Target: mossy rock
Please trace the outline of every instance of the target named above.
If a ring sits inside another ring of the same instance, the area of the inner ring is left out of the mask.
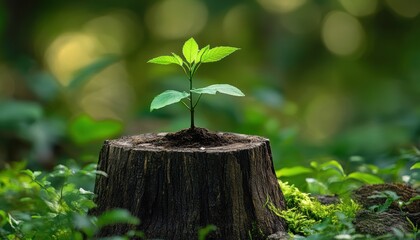
[[[399,206],[397,201],[394,202],[390,205],[388,210],[384,212],[376,212],[365,210],[363,210],[358,213],[354,222],[357,231],[361,233],[374,235],[376,236],[391,233],[393,228],[399,229],[404,232],[408,232],[412,230],[412,227],[408,219],[416,225],[420,223],[420,200],[416,200],[411,203],[412,204]],[[376,205],[383,205],[387,198],[370,197],[384,191],[391,191],[396,193],[400,197],[398,201],[407,202],[412,198],[420,194],[417,190],[407,185],[390,183],[388,184],[376,184],[363,186],[353,192],[353,198],[366,209]]]
[[[358,233],[368,234],[376,236],[383,235],[391,233],[393,228],[398,229],[404,232],[409,232],[412,228],[410,224],[407,220],[406,217],[399,212],[394,210],[391,210],[387,212],[383,212],[379,213],[365,210],[361,210],[357,215],[355,221],[355,227]]]
[[[365,208],[368,208],[375,205],[383,205],[387,198],[368,198],[371,196],[383,191],[392,191],[396,193],[400,197],[399,201],[408,202],[412,198],[420,194],[417,190],[407,185],[401,184],[376,184],[372,185],[367,185],[360,188],[354,191],[353,195],[353,199],[355,200]],[[406,206],[399,207],[397,202],[391,203],[390,209],[401,210],[405,212],[412,213],[416,213],[420,212],[420,200],[417,200]]]

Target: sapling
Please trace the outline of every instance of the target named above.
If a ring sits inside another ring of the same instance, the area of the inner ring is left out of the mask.
[[[234,96],[245,96],[238,88],[228,84],[216,84],[201,88],[193,88],[193,79],[196,72],[203,63],[217,62],[240,49],[235,47],[225,46],[221,46],[212,48],[208,45],[200,49],[194,38],[191,38],[183,44],[182,52],[185,59],[183,59],[178,55],[172,52],[172,55],[160,56],[149,60],[148,63],[152,63],[164,65],[175,64],[180,66],[184,72],[189,82],[189,90],[185,91],[167,90],[155,97],[151,103],[150,110],[159,109],[168,105],[180,102],[190,111],[190,118],[191,120],[190,129],[195,129],[194,120],[194,115],[195,109],[201,98],[202,94],[216,94],[217,92]],[[199,96],[195,98],[197,94]]]

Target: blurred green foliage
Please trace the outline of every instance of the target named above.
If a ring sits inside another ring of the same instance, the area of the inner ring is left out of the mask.
[[[420,153],[418,149],[414,148],[413,149],[402,151],[400,155],[392,159],[392,164],[382,168],[365,161],[361,157],[354,156],[350,159],[348,164],[342,164],[335,160],[331,160],[321,159],[317,161],[313,161],[307,165],[296,164],[295,166],[282,168],[276,171],[277,177],[283,181],[291,182],[302,191],[317,194],[334,194],[346,198],[356,189],[365,184],[380,184],[386,182],[402,182],[407,184],[416,188],[420,186],[420,171],[415,166],[420,160]]]
[[[69,167],[58,165],[49,173],[24,169],[24,164],[20,163],[1,171],[0,176],[0,215],[0,239],[98,239],[94,236],[102,227],[113,224],[130,224],[135,225],[139,224],[139,220],[124,209],[112,209],[97,217],[87,215],[88,210],[96,206],[93,200],[93,180],[97,174],[106,174],[96,171],[96,164],[91,164],[81,169],[75,166]],[[117,239],[129,239],[134,236],[142,237],[142,232],[130,231],[125,236],[121,236]]]
[[[233,45],[244,49],[221,65],[206,65],[197,76],[197,87],[223,82],[239,86],[246,95],[246,99],[203,99],[196,117],[197,125],[215,130],[262,135],[270,138],[276,167],[292,167],[296,162],[305,164],[326,157],[346,162],[352,156],[363,156],[366,162],[383,168],[392,164],[400,149],[418,146],[420,139],[420,70],[420,53],[419,2],[410,0],[322,1],[257,0],[253,1],[168,0],[156,1],[58,1],[40,0],[27,2],[7,0],[0,4],[0,164],[13,160],[27,159],[30,165],[50,168],[67,157],[94,161],[102,140],[124,134],[165,131],[175,131],[188,127],[189,120],[178,111],[183,106],[173,106],[162,111],[150,113],[148,107],[154,95],[167,88],[179,90],[188,80],[171,67],[165,69],[145,64],[151,57],[169,52],[193,35],[198,41],[216,45]],[[90,136],[92,131],[80,132],[81,128],[74,125],[87,115],[93,121],[84,127],[101,132],[96,136]],[[100,121],[112,120],[116,125],[110,129]]]

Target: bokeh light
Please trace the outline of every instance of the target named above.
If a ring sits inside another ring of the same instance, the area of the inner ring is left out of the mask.
[[[82,25],[80,31],[62,33],[53,41],[47,49],[45,55],[46,62],[52,73],[63,87],[67,87],[75,77],[75,73],[99,60],[104,56],[111,54],[121,55],[126,54],[136,48],[141,40],[141,30],[135,25],[135,19],[130,12],[126,11],[115,10],[105,15],[93,18]],[[128,114],[132,105],[134,94],[128,83],[128,73],[121,63],[115,63],[95,75],[75,94],[71,94],[68,96],[73,103],[72,108],[75,113],[84,112],[97,119],[122,119]]]
[[[80,32],[73,32],[71,33],[65,33],[57,37],[52,43],[47,50],[45,56],[48,65],[51,71],[59,82],[64,86],[67,86],[70,82],[74,72],[91,63],[97,58],[97,51],[100,44],[94,35]]]
[[[196,34],[202,30],[207,21],[207,9],[202,1],[190,0],[164,0],[166,1],[159,2],[152,6],[147,13],[146,18],[147,25],[150,31],[159,37],[169,39],[176,39],[185,38]]]
[[[284,13],[291,12],[296,10],[307,2],[306,0],[258,0],[258,1],[267,11],[272,12]]]
[[[340,2],[345,9],[350,13],[355,16],[361,17],[370,15],[376,12],[378,5],[378,1],[376,0],[340,0]]]
[[[420,56],[419,0],[350,0],[328,1],[287,0],[227,1],[197,0],[123,1],[114,0],[97,2],[76,0],[72,1],[41,1],[26,8],[18,0],[0,4],[0,45],[0,101],[26,101],[45,111],[45,120],[51,116],[73,119],[82,114],[90,115],[94,120],[109,118],[122,120],[126,135],[155,131],[175,131],[188,126],[188,117],[181,105],[150,112],[149,105],[154,96],[167,89],[184,90],[188,83],[178,65],[164,66],[148,64],[147,59],[173,52],[182,55],[182,43],[192,35],[201,46],[208,44],[215,46],[225,45],[239,47],[240,51],[220,63],[206,64],[200,67],[194,87],[200,87],[216,83],[227,83],[239,87],[246,94],[245,98],[225,102],[228,97],[212,96],[201,100],[202,107],[197,111],[198,125],[215,130],[232,131],[267,136],[272,143],[274,154],[281,153],[278,161],[285,165],[297,159],[308,159],[317,151],[327,151],[345,157],[355,152],[361,155],[375,151],[389,151],[385,147],[419,142],[419,70]],[[356,143],[373,136],[376,131],[381,133],[381,146],[376,148],[367,140],[363,143]],[[77,88],[70,84],[84,70],[92,71]],[[95,65],[108,58],[120,59],[95,70]],[[371,132],[362,130],[371,123],[377,130]],[[403,125],[397,132],[391,129],[399,124]],[[398,131],[407,131],[405,136]]]
[[[386,0],[387,3],[390,8],[399,15],[403,17],[410,18],[415,18],[420,12],[420,1],[416,0]]]
[[[343,56],[348,56],[356,53],[361,49],[364,42],[365,34],[362,26],[358,20],[354,17],[344,12],[336,11],[332,11],[326,15],[323,26],[322,31],[322,36],[324,43],[328,50],[335,54]]]

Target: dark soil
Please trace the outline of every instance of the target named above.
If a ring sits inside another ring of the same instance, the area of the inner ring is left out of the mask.
[[[169,133],[162,136],[157,137],[148,141],[148,143],[158,146],[177,148],[186,148],[215,147],[224,146],[236,143],[245,143],[250,141],[249,139],[241,137],[236,134],[215,132],[209,131],[208,129],[195,127],[197,128],[191,129],[192,128],[182,130],[174,133]]]

